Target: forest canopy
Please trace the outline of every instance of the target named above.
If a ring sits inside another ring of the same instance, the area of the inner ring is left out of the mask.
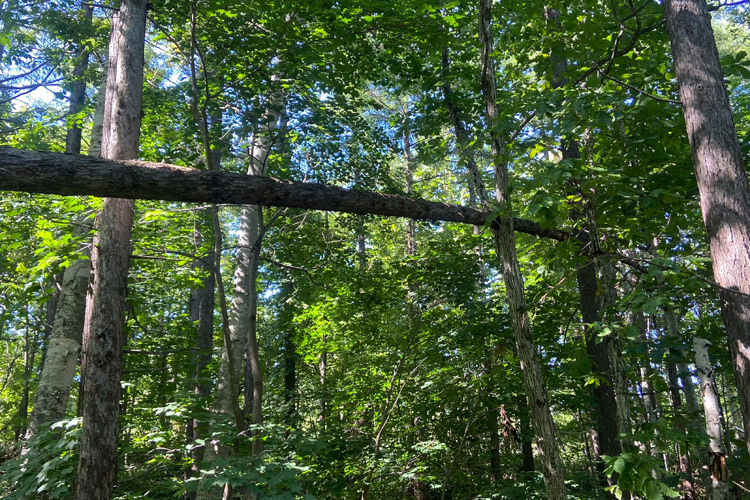
[[[118,3],[0,0],[0,497],[99,499],[441,499],[750,498],[750,191],[746,171],[750,145],[750,14],[745,1],[706,4],[704,0],[450,1],[383,0],[305,1],[122,0]]]

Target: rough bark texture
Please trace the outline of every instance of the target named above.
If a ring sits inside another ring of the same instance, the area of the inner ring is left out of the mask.
[[[402,217],[421,220],[443,221],[482,225],[494,219],[499,223],[505,219],[489,211],[395,195],[389,195],[366,191],[349,190],[337,187],[228,173],[210,172],[164,164],[135,161],[115,161],[99,158],[58,153],[35,152],[0,146],[0,190],[67,195],[86,195],[189,202],[271,206]],[[517,218],[512,222],[516,231],[560,241],[568,240],[571,234],[560,230],[543,228],[536,222]]]
[[[723,417],[720,405],[718,391],[713,376],[713,370],[709,358],[708,349],[712,344],[703,338],[694,337],[694,348],[696,356],[696,368],[700,383],[705,415],[706,430],[710,440],[709,449],[709,469],[712,473],[713,491],[712,500],[722,500],[728,496],[728,474],[726,466],[726,451],[723,438]]]
[[[599,338],[591,328],[586,335],[586,349],[591,361],[591,371],[603,380],[592,389],[596,406],[594,414],[594,430],[592,437],[594,457],[601,472],[603,466],[602,455],[616,456],[622,453],[618,437],[616,398],[613,387],[612,372],[609,354],[610,337]],[[582,319],[585,324],[592,325],[599,321],[599,306],[600,298],[595,260],[588,259],[577,266],[577,277],[580,299]]]
[[[532,331],[525,298],[523,281],[516,253],[513,217],[508,217],[505,223],[498,224],[493,230],[497,251],[500,259],[517,351],[519,357],[536,436],[537,448],[548,498],[552,500],[563,500],[567,498],[561,462],[556,439],[556,432],[532,336]],[[486,124],[490,133],[495,182],[495,197],[506,217],[512,214],[512,205],[508,190],[507,154],[497,129],[498,117],[494,66],[491,57],[493,46],[491,30],[491,10],[492,0],[480,0],[479,11],[479,26],[482,64],[481,83],[486,109]],[[484,198],[483,203],[487,209],[488,199]]]
[[[33,437],[42,425],[61,420],[65,415],[69,396],[81,347],[86,303],[87,288],[91,266],[89,248],[79,260],[75,260],[64,272],[60,285],[60,291],[51,328],[46,355],[44,359],[27,438]],[[82,77],[88,66],[88,54],[81,43],[76,50],[77,61],[74,70],[74,81],[70,86],[69,114],[74,115],[82,109],[86,98],[86,85]],[[75,123],[67,130],[65,154],[80,154],[82,129]],[[83,12],[90,23],[93,11],[90,4],[83,4]],[[82,217],[79,222],[84,222],[86,217]]]
[[[82,376],[84,380],[83,407],[83,425],[81,437],[77,487],[75,493],[75,500],[105,500],[111,497],[117,469],[117,438],[122,348],[122,337],[130,246],[130,238],[134,204],[132,200],[107,198],[99,220],[99,232],[92,253],[93,283],[87,309],[84,336]],[[137,158],[141,116],[141,102],[143,79],[143,54],[147,5],[146,0],[124,0],[114,22],[109,53],[111,57],[108,76],[107,95],[102,152],[106,158],[127,159]]]
[[[746,446],[750,452],[750,296],[742,294],[750,294],[750,189],[725,87],[705,0],[665,0],[663,4],[671,43],[680,95],[700,194],[700,205],[709,240],[715,281],[722,287],[719,292],[721,305],[744,423]]]

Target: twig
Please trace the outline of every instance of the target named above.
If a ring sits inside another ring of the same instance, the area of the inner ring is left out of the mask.
[[[678,100],[675,100],[654,95],[647,92],[609,75],[603,72],[599,72],[599,76],[603,78],[608,79],[616,83],[620,84],[629,88],[645,96],[650,98],[661,102],[665,102],[673,104],[682,104],[682,102]]]

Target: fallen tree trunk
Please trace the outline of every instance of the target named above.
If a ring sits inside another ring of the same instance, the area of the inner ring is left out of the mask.
[[[498,224],[502,219],[489,212],[472,208],[395,195],[353,190],[313,183],[307,183],[229,173],[212,172],[159,163],[107,159],[59,153],[37,152],[0,146],[0,191],[16,191],[64,195],[88,195],[106,197],[225,204],[274,206],[350,213],[401,217],[420,220],[456,222],[482,226],[493,220]],[[516,218],[514,224],[515,231],[561,241],[571,238],[569,232],[546,228],[535,222]]]

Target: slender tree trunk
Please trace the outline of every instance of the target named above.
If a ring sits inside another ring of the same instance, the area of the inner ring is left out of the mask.
[[[681,478],[681,487],[684,500],[694,500],[696,496],[692,475],[692,469],[690,463],[690,457],[687,444],[683,442],[678,442],[675,447],[679,462],[679,467]],[[681,414],[682,400],[679,385],[676,365],[671,359],[667,359],[666,364],[667,379],[669,387],[672,407],[675,414]],[[684,425],[678,424],[678,429],[684,432]],[[668,328],[667,335],[671,335]]]
[[[284,341],[284,403],[286,407],[286,424],[291,428],[296,428],[297,422],[297,355],[295,343],[293,337],[293,331],[291,327],[285,332]]]
[[[554,500],[566,498],[566,490],[556,437],[556,430],[550,409],[534,344],[524,291],[524,287],[516,252],[514,228],[512,222],[512,205],[508,190],[507,152],[497,130],[498,116],[496,97],[495,71],[491,56],[493,49],[491,26],[491,10],[492,0],[480,0],[479,13],[479,26],[482,64],[481,83],[486,109],[486,124],[490,135],[495,181],[496,200],[505,215],[509,216],[507,224],[499,224],[493,231],[498,254],[501,262],[503,279],[505,283],[513,330],[527,394],[530,401],[532,419],[548,498]],[[485,195],[483,204],[487,209],[490,201]]]
[[[683,111],[693,158],[696,177],[700,194],[700,205],[709,240],[714,279],[720,285],[719,298],[733,364],[738,394],[744,422],[745,443],[750,452],[750,198],[750,188],[723,78],[717,50],[705,0],[664,0],[663,4],[673,54]]]
[[[87,308],[84,335],[82,375],[85,381],[83,399],[83,423],[75,500],[108,500],[111,496],[117,469],[117,426],[119,407],[123,325],[134,201],[108,198],[104,202],[97,239],[92,253],[93,285]],[[141,117],[145,28],[147,5],[146,0],[123,0],[119,13],[115,15],[109,53],[110,57],[103,143],[103,157],[115,159],[137,159]]]
[[[728,472],[726,466],[726,451],[723,438],[723,417],[719,401],[717,389],[713,375],[713,369],[709,358],[708,349],[712,344],[703,338],[694,337],[694,348],[696,356],[696,367],[700,380],[705,416],[706,430],[710,440],[709,451],[709,469],[712,475],[713,491],[712,500],[722,500],[728,497]]]
[[[600,310],[608,305],[607,300],[613,293],[601,293],[600,286],[609,286],[609,283],[599,283],[599,264],[593,256],[600,252],[597,227],[593,214],[593,208],[584,206],[573,206],[570,211],[572,221],[585,220],[585,228],[578,232],[578,236],[585,244],[580,253],[581,259],[576,266],[576,272],[579,294],[582,320],[588,327],[585,334],[585,342],[593,373],[601,378],[600,383],[595,384],[591,390],[595,401],[594,414],[594,427],[592,434],[593,451],[599,473],[603,475],[604,468],[603,455],[615,456],[620,454],[622,450],[617,437],[619,433],[617,422],[617,402],[613,386],[613,379],[609,346],[612,340],[609,335],[600,337],[592,327],[600,320]],[[551,51],[553,88],[559,88],[568,84],[567,71],[567,63],[562,47],[556,46]],[[561,146],[563,160],[581,160],[578,140],[563,138]],[[545,8],[544,13],[548,29],[555,31],[560,30],[559,12],[551,8]],[[613,485],[618,479],[614,476],[606,479],[606,484]],[[578,186],[576,180],[570,182],[570,186]]]
[[[80,43],[76,46],[75,53],[75,64],[73,72],[73,80],[70,85],[69,115],[73,116],[80,112],[83,108],[86,100],[86,82],[84,78],[84,74],[88,67],[89,61],[89,54],[84,44]],[[80,153],[81,149],[82,135],[82,130],[76,119],[68,129],[66,135],[66,153]],[[93,11],[92,4],[83,2],[82,7],[83,13],[89,23],[91,22],[93,15]]]
[[[104,120],[104,116],[106,105],[107,71],[104,71],[98,88],[96,105],[92,123],[91,139],[89,143],[88,156],[101,156],[101,150]]]
[[[212,357],[213,339],[213,324],[215,304],[215,274],[213,270],[214,254],[212,249],[203,259],[196,259],[193,264],[194,268],[205,273],[202,283],[202,287],[193,289],[190,296],[190,320],[196,324],[197,330],[197,352],[195,356],[195,385],[194,392],[199,401],[208,401],[211,387],[207,379],[206,371]],[[213,245],[214,238],[212,222],[214,208],[210,208],[200,212],[196,218],[194,233],[195,250],[200,254],[207,243]],[[196,440],[208,438],[208,426],[206,422],[202,422],[197,419],[189,419],[187,423],[186,436],[188,445],[194,445]],[[200,470],[205,448],[193,446],[190,452],[192,464],[186,471],[187,477],[198,476]],[[188,497],[195,498],[195,492]]]
[[[412,156],[411,137],[411,132],[409,119],[408,100],[402,111],[402,136],[404,159],[406,164],[405,183],[405,191],[408,197],[413,194],[413,178],[415,166]],[[415,256],[417,252],[416,231],[416,226],[414,220],[407,220],[407,236],[406,240],[407,244],[407,256]]]
[[[29,426],[29,417],[28,412],[30,396],[30,385],[32,373],[38,347],[38,342],[40,334],[39,330],[35,328],[33,334],[30,329],[29,314],[27,310],[24,333],[24,364],[23,385],[21,399],[16,414],[17,427],[15,433],[15,439],[17,440],[23,437],[27,434]]]
[[[521,453],[523,458],[521,471],[529,473],[534,472],[535,468],[532,444],[532,431],[530,423],[528,403],[526,394],[521,393],[518,397],[521,447]]]
[[[86,250],[64,270],[60,286],[60,290],[55,309],[54,320],[50,319],[50,332],[29,428],[26,438],[30,439],[42,425],[61,420],[65,415],[81,347],[86,304],[87,287],[91,268],[90,249]],[[74,81],[70,87],[69,115],[75,115],[81,110],[85,102],[86,85],[82,77],[88,66],[89,56],[83,45],[79,44],[76,53],[77,60],[74,70]],[[67,131],[65,153],[70,154],[81,154],[81,128],[75,122]],[[88,21],[92,20],[92,6],[84,3],[82,9]],[[86,216],[79,218],[76,232],[81,233],[80,228],[86,220]],[[102,99],[102,114],[104,101]]]

